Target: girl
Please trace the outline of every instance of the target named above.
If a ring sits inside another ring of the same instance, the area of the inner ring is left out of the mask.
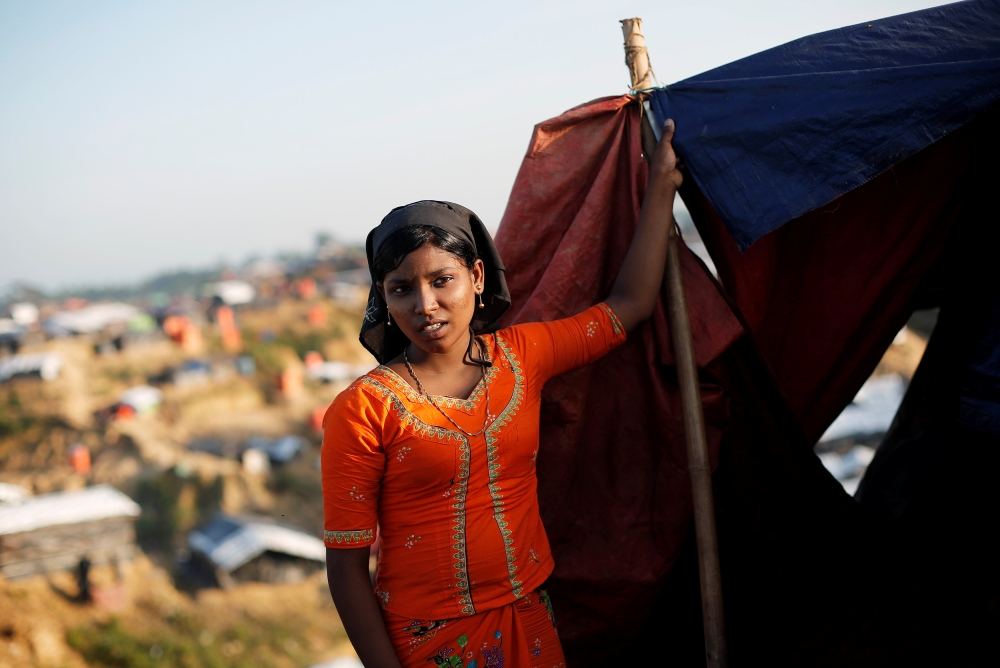
[[[360,339],[382,364],[340,394],[326,413],[322,454],[325,536],[330,591],[348,634],[364,666],[556,667],[565,665],[548,598],[541,586],[554,569],[537,505],[535,464],[538,453],[540,396],[546,379],[592,362],[625,341],[626,334],[651,315],[661,285],[674,196],[682,181],[671,145],[673,122],[668,120],[650,167],[650,178],[635,236],[608,299],[576,316],[554,322],[522,324],[480,336],[510,305],[502,262],[484,225],[470,210],[448,202],[422,201],[392,210],[367,237],[367,256],[374,283]],[[380,553],[374,592],[367,572],[370,548],[379,526]]]

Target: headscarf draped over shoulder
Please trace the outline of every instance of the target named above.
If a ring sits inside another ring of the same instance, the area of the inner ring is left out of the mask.
[[[468,241],[484,264],[485,274],[483,298],[484,308],[476,308],[471,325],[474,332],[479,333],[485,331],[499,319],[508,308],[511,302],[505,278],[505,269],[493,241],[484,224],[471,210],[450,202],[426,200],[395,208],[369,233],[366,243],[367,259],[372,281],[365,317],[361,327],[360,340],[363,346],[376,357],[379,363],[385,363],[399,355],[410,342],[397,327],[386,327],[388,310],[385,300],[376,288],[377,278],[374,273],[374,258],[384,241],[395,231],[409,226],[428,226],[442,229]]]

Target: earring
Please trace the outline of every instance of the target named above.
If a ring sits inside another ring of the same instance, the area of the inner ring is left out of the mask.
[[[388,327],[392,327],[391,315],[387,310],[387,325]]]
[[[479,299],[478,307],[480,308],[484,308],[484,305],[482,297],[482,293],[478,293],[478,301]]]

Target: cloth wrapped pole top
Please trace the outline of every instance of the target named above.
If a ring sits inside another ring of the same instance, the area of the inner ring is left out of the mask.
[[[376,285],[379,279],[374,272],[374,259],[383,243],[395,232],[406,227],[426,226],[443,230],[468,241],[484,264],[484,289],[482,296],[484,308],[476,308],[471,325],[474,332],[479,333],[485,331],[499,319],[509,307],[511,302],[505,276],[505,268],[491,236],[482,222],[474,212],[460,205],[444,201],[425,200],[394,208],[369,234],[366,241],[366,254],[372,281],[365,317],[360,332],[360,343],[383,364],[399,355],[410,342],[397,327],[386,327],[388,308]]]

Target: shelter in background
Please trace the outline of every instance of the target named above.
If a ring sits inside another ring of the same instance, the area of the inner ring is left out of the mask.
[[[293,460],[302,450],[306,444],[305,438],[297,435],[290,434],[275,438],[270,438],[257,436],[249,438],[246,445],[246,450],[259,450],[265,453],[272,464],[285,464]]]
[[[244,515],[219,515],[206,525],[190,533],[188,540],[195,564],[211,573],[220,586],[228,587],[237,582],[297,582],[322,569],[325,562],[326,550],[321,540],[298,529],[283,525],[268,517]]]
[[[78,491],[56,493],[31,497],[15,503],[0,505],[0,574],[9,579],[50,571],[76,568],[84,557],[92,564],[129,560],[136,554],[134,521],[140,514],[140,507],[126,495],[106,484]]]
[[[53,336],[58,336],[70,334],[81,334],[96,333],[113,326],[125,327],[132,320],[143,315],[141,311],[132,305],[120,302],[92,304],[76,310],[64,310],[53,315],[42,323],[43,328]]]
[[[242,280],[234,279],[221,281],[210,287],[213,297],[217,304],[222,304],[230,306],[244,305],[252,302],[256,295],[256,291],[252,284]]]
[[[11,318],[0,318],[0,353],[5,349],[12,354],[16,354],[19,350],[23,339],[27,331],[27,328],[18,324]]]
[[[47,381],[55,380],[58,376],[63,364],[63,358],[57,353],[34,353],[30,354],[19,354],[0,359],[0,383],[18,376],[37,376]]]

